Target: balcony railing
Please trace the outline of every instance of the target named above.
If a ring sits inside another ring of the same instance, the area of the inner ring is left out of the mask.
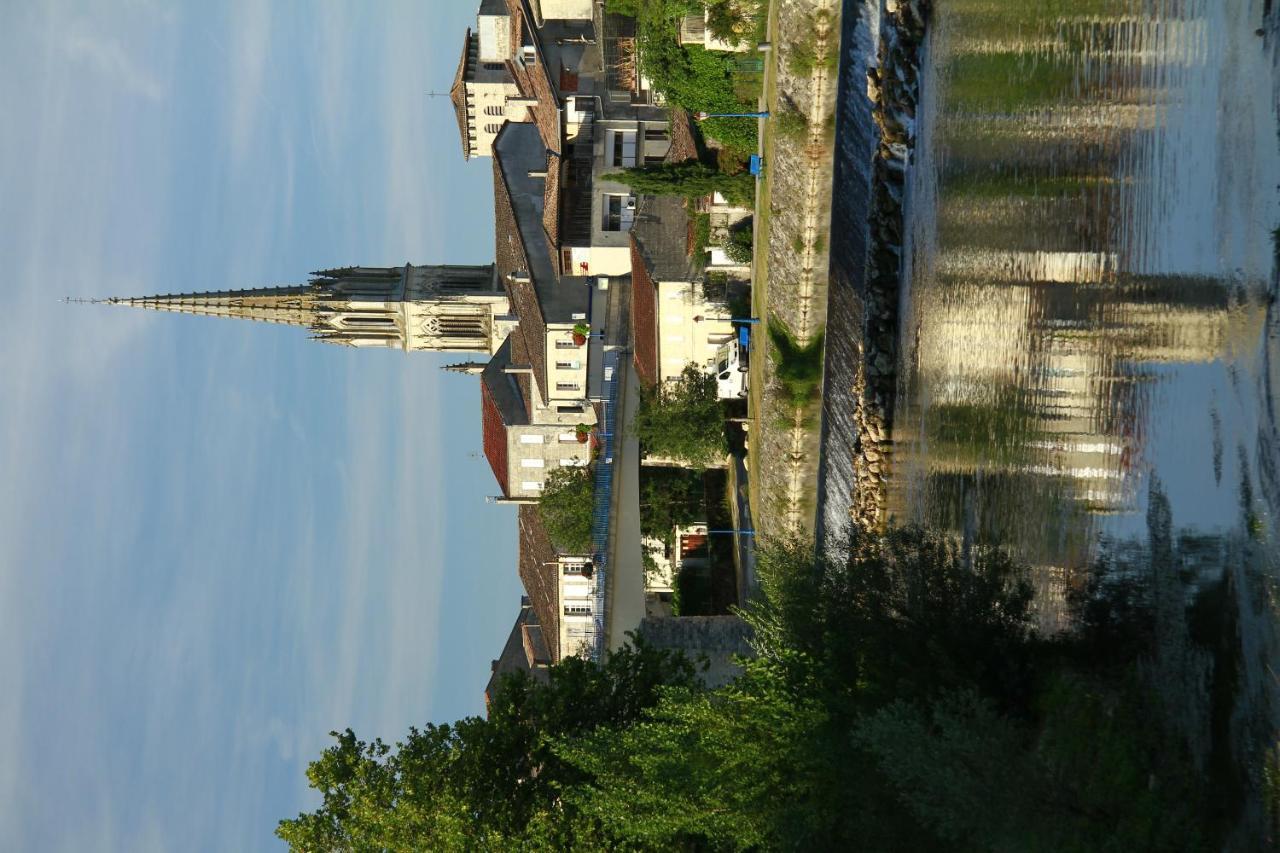
[[[592,532],[595,592],[593,604],[595,632],[590,657],[594,662],[602,663],[607,645],[605,631],[608,600],[610,512],[612,506],[618,389],[619,356],[617,351],[610,351],[603,354],[603,382],[601,390],[602,416],[597,434],[600,442],[598,459],[595,470]]]

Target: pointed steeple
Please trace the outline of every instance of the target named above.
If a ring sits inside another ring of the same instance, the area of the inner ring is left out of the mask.
[[[114,297],[104,300],[108,304],[206,316],[229,317],[315,328],[316,310],[325,298],[331,298],[332,294],[317,281],[311,284],[243,290],[235,290],[136,297]]]
[[[402,267],[349,267],[316,271],[307,284],[251,289],[105,299],[105,303],[169,312],[244,319],[309,328],[315,341],[357,347],[386,347],[412,350],[492,353],[509,332],[509,301],[494,274],[493,265],[459,266],[416,266],[407,264]]]

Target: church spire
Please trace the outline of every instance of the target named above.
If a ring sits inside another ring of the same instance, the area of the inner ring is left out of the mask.
[[[317,308],[328,294],[318,282],[305,285],[136,297],[113,297],[102,301],[108,304],[206,316],[229,317],[314,328]]]
[[[196,315],[246,319],[309,328],[315,341],[357,347],[387,347],[411,350],[493,353],[508,331],[509,301],[490,265],[466,266],[406,266],[400,267],[347,267],[314,272],[307,284],[264,288],[105,299],[109,304]]]

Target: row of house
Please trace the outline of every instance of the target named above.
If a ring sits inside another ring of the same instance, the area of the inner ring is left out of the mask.
[[[594,442],[584,438],[599,428],[610,379],[604,357],[610,349],[631,350],[643,382],[660,382],[678,375],[688,363],[713,365],[717,349],[734,335],[724,299],[707,298],[703,268],[691,260],[695,214],[682,199],[640,197],[612,176],[621,169],[697,157],[693,133],[682,119],[672,123],[639,70],[634,21],[587,0],[482,0],[474,29],[467,30],[451,92],[464,158],[492,157],[496,223],[495,276],[506,290],[514,323],[488,362],[457,365],[481,381],[483,449],[501,492],[499,500],[519,503],[519,573],[528,593],[501,657],[494,661],[494,675],[514,668],[537,671],[569,654],[580,654],[599,646],[601,625],[594,564],[600,555],[564,553],[553,545],[534,504],[554,469],[590,465]],[[723,257],[713,257],[726,272],[738,271]],[[686,35],[706,38],[690,20]]]

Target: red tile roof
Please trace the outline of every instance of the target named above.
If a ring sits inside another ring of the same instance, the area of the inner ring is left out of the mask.
[[[481,382],[482,412],[482,441],[484,454],[491,467],[504,496],[510,496],[508,476],[509,471],[507,430],[497,407],[486,384]]]
[[[631,325],[633,333],[634,360],[638,374],[645,385],[651,387],[657,383],[659,375],[658,353],[657,302],[656,286],[650,277],[648,269],[633,235],[631,240],[632,288],[631,311]]]
[[[461,137],[464,159],[469,159],[471,150],[470,139],[470,133],[466,102],[466,73],[472,46],[472,31],[468,28],[466,32],[462,54],[450,93],[450,98],[454,107]]]

